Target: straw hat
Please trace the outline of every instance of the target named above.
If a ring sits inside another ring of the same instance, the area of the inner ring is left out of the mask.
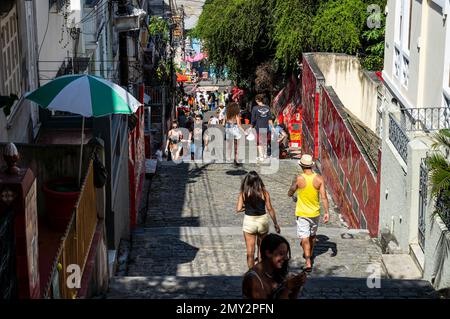
[[[315,164],[311,155],[307,154],[303,154],[301,158],[298,162],[299,165],[306,168],[310,168],[311,167]]]

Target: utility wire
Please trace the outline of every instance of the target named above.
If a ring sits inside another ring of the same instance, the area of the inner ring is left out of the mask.
[[[43,44],[46,37],[49,25],[50,9],[50,7],[48,11],[47,22],[46,29],[42,40],[39,48],[38,57],[38,61],[39,59],[42,47]]]
[[[97,4],[93,10],[92,10],[77,23],[77,25],[81,23],[87,22],[89,18],[95,18],[95,15],[93,15],[99,12],[99,10],[105,9],[104,8],[109,4],[108,0],[103,0],[103,2],[99,4]]]

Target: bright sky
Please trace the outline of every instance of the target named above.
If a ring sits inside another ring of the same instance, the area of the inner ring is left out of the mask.
[[[184,6],[185,14],[186,14],[185,21],[185,29],[192,29],[197,24],[198,20],[199,17],[202,11],[202,7],[205,1],[206,0],[175,0],[178,7],[182,5]]]

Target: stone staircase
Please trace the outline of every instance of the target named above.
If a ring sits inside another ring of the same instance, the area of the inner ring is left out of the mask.
[[[240,227],[166,227],[142,228],[133,232],[127,275],[112,277],[107,298],[117,299],[128,298],[149,298],[153,299],[166,298],[200,299],[207,298],[216,299],[241,298],[242,274],[246,271],[245,246]],[[419,280],[400,280],[388,279],[382,268],[380,249],[373,241],[365,236],[360,237],[354,232],[350,235],[340,228],[321,228],[318,242],[315,253],[314,271],[310,274],[300,298],[359,298],[435,298],[436,294],[428,282]],[[291,271],[298,272],[303,263],[294,228],[284,227],[281,232],[290,242],[292,254]],[[380,288],[369,288],[372,284]],[[371,279],[376,276],[378,280]]]
[[[241,298],[242,275],[246,272],[246,253],[242,230],[242,214],[234,214],[234,207],[242,178],[250,170],[261,170],[256,165],[246,164],[239,171],[227,164],[191,164],[169,165],[162,162],[152,180],[148,197],[142,201],[148,203],[141,227],[133,231],[128,251],[118,258],[128,260],[110,282],[110,288],[106,298],[179,298],[192,299],[215,298]],[[330,221],[325,225],[320,224],[315,249],[314,268],[299,298],[433,298],[438,297],[428,281],[389,278],[383,267],[381,244],[369,237],[367,231],[348,230],[330,198]],[[295,160],[282,160],[276,174],[263,175],[264,182],[270,193],[282,234],[290,242],[291,252],[290,271],[299,272],[304,264],[302,253],[296,234],[295,222],[292,211],[295,204],[286,195],[291,179],[297,168]]]

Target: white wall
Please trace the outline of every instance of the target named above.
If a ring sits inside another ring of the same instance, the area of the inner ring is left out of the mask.
[[[432,217],[434,201],[432,201],[427,214],[426,221],[425,257],[424,275],[424,279],[431,281],[436,289],[450,288],[450,251],[448,251],[448,247],[450,247],[450,234],[448,230],[440,217]]]
[[[314,59],[319,68],[324,75],[327,86],[332,86],[334,90],[346,108],[366,125],[374,132],[376,132],[377,120],[377,90],[379,83],[374,82],[362,69],[357,57],[341,54],[320,54],[314,54]]]
[[[424,49],[423,55],[424,71],[423,77],[424,89],[423,99],[419,102],[421,107],[438,107],[442,106],[443,83],[443,72],[444,68],[446,37],[446,24],[448,24],[448,17],[445,25],[442,13],[442,9],[437,5],[430,1],[431,6],[428,9],[428,18],[425,39],[427,39]]]
[[[389,119],[388,115],[391,108],[389,104],[384,107],[383,118],[383,126],[381,166],[380,187],[379,229],[380,231],[386,229],[395,236],[401,249],[407,251],[409,245],[408,240],[408,228],[404,223],[403,219],[407,217],[407,176],[406,178],[407,166],[389,139]],[[384,94],[385,102],[391,100],[392,96],[386,89]],[[404,217],[400,222],[400,216]]]
[[[402,92],[407,98],[411,102],[412,106],[418,106],[418,92],[420,85],[420,74],[419,70],[420,62],[420,51],[418,47],[419,41],[421,37],[422,15],[422,7],[419,1],[414,0],[410,2],[414,5],[413,6],[411,14],[411,26],[410,45],[410,49],[408,53],[409,63],[409,81],[407,89],[404,86],[400,85]]]
[[[393,69],[394,61],[394,36],[395,12],[395,8],[394,4],[396,0],[387,0],[387,7],[388,13],[386,17],[385,45],[384,60],[384,68],[383,73],[384,77],[389,76],[387,77],[392,78]]]
[[[40,50],[39,59],[39,67],[40,81],[41,85],[47,83],[49,79],[53,79],[65,58],[73,56],[74,42],[69,34],[67,29],[62,27],[64,20],[62,14],[56,12],[55,6],[49,11],[49,1],[39,1],[39,5],[36,5],[37,23],[38,53]],[[81,0],[71,0],[71,5],[69,10],[75,9],[70,12],[68,19],[68,25],[71,26],[73,22],[78,23],[80,16],[80,12]],[[53,61],[51,62],[43,62],[45,61]]]
[[[388,9],[385,46],[385,58],[383,76],[387,84],[397,95],[403,105],[407,107],[438,107],[442,106],[443,96],[443,81],[448,82],[448,74],[444,74],[444,70],[449,70],[448,63],[450,56],[445,59],[447,38],[448,20],[444,20],[442,7],[436,4],[435,1],[412,1],[413,7],[411,18],[411,41],[410,50],[406,52],[409,62],[409,82],[407,87],[401,84],[400,80],[394,76],[394,61],[395,35],[398,30],[398,21],[395,19],[398,14],[399,4],[401,0],[388,0]]]
[[[430,150],[431,142],[429,138],[425,136],[412,138],[408,144],[407,153],[407,162],[402,158],[389,137],[389,112],[398,120],[399,112],[392,106],[387,106],[383,114],[384,135],[382,141],[381,173],[380,184],[380,193],[379,230],[388,229],[393,236],[397,239],[399,246],[404,253],[408,253],[410,244],[418,244],[419,195],[420,179],[420,167],[421,159],[426,157],[426,153]],[[388,101],[393,97],[386,91],[385,96]]]

